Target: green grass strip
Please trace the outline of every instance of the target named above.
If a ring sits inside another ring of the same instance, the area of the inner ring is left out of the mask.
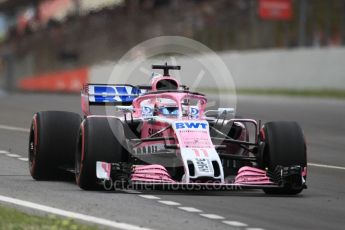
[[[27,214],[27,213],[11,208],[0,206],[0,229],[9,230],[94,230],[98,229],[97,227],[85,225],[86,224],[80,224],[70,219],[66,219],[60,218],[50,215],[45,217]]]

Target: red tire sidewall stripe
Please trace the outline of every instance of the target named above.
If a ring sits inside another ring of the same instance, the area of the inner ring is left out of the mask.
[[[266,135],[263,127],[262,129],[261,127],[260,131],[261,137],[264,142],[266,139]]]
[[[37,147],[38,145],[38,131],[37,118],[37,114],[35,114],[33,119],[34,123],[34,128],[35,132],[34,139],[34,147]]]
[[[82,135],[82,141],[81,156],[81,163],[84,161],[85,153],[84,154],[85,149],[84,144],[85,146],[85,131],[83,123],[82,123],[81,127]]]
[[[35,173],[36,157],[37,153],[38,139],[38,129],[37,118],[37,114],[35,114],[33,118],[34,134],[34,144],[33,149],[34,153],[33,154],[34,156],[31,163],[30,171],[33,176]]]
[[[79,172],[76,179],[78,186],[80,183],[80,176],[82,172],[83,167],[83,163],[85,155],[85,146],[84,148],[85,140],[85,133],[84,122],[82,122],[80,127],[81,131],[81,136],[82,134],[81,140],[82,138],[81,142],[82,140],[81,146],[82,144],[81,149],[81,154],[80,158]]]

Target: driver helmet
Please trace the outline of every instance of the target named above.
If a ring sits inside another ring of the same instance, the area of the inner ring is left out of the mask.
[[[177,106],[162,106],[158,107],[158,109],[159,113],[165,116],[176,116],[174,117],[178,116],[178,112],[179,110]]]

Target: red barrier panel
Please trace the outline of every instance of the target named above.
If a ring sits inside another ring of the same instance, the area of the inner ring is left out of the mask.
[[[292,0],[260,0],[259,3],[259,7],[258,9],[260,18],[262,19],[271,20],[282,20],[287,21],[292,19],[293,12],[292,5]]]
[[[89,73],[88,68],[82,68],[82,69],[53,73],[43,74],[45,75],[34,76],[23,79],[18,82],[18,88],[22,90],[33,91],[37,91],[60,92],[79,92],[82,88],[84,84],[88,82]]]

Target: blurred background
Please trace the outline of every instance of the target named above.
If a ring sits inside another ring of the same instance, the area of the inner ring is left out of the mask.
[[[219,53],[232,72],[237,88],[246,90],[263,89],[267,90],[284,89],[341,91],[345,89],[345,51],[342,47],[345,43],[345,0],[174,0],[0,0],[0,89],[13,90],[78,91],[84,82],[107,74],[96,71],[107,62],[116,61],[131,48],[144,40],[165,35],[175,35],[191,38],[204,44]]]

